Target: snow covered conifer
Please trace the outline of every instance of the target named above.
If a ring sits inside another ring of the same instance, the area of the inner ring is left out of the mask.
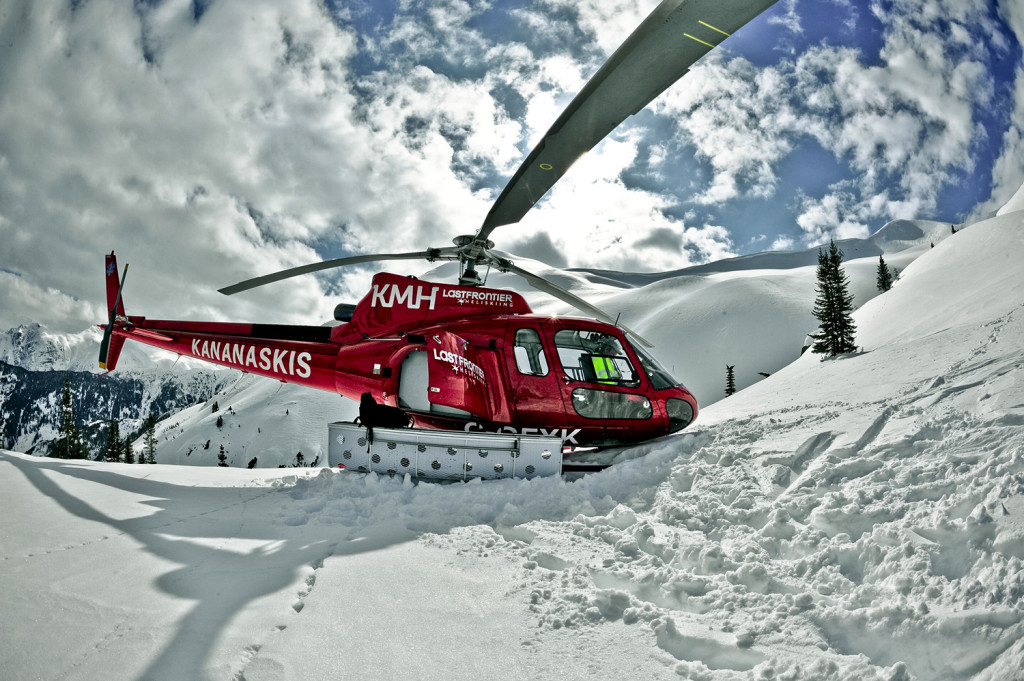
[[[885,292],[891,289],[894,280],[893,276],[884,260],[883,256],[879,255],[879,262],[877,270],[876,285],[880,292]]]
[[[219,449],[218,460],[218,466],[223,467],[228,467],[226,452],[223,444],[221,444]]]
[[[64,388],[61,396],[60,421],[58,428],[58,440],[54,449],[58,458],[76,459],[87,457],[88,452],[76,424],[77,417],[69,379],[65,378]]]
[[[155,457],[156,445],[157,446],[155,429],[156,419],[151,413],[147,420],[144,438],[144,447],[143,451],[140,455],[140,463],[143,459],[148,463],[156,463]]]
[[[820,248],[817,269],[817,296],[814,303],[813,314],[820,321],[819,332],[811,335],[814,340],[812,352],[832,356],[855,351],[855,327],[852,319],[853,297],[848,291],[849,281],[841,265],[843,253],[831,240],[827,254]]]
[[[116,418],[111,418],[108,427],[108,436],[106,446],[104,450],[104,459],[108,462],[117,462],[121,461],[122,455],[122,442],[120,436],[119,423]]]

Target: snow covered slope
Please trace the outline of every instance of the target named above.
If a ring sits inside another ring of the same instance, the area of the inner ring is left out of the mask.
[[[1007,204],[1002,207],[996,214],[1001,216],[1012,212],[1024,210],[1024,184],[1017,191]]]
[[[238,378],[204,402],[184,410],[159,423],[157,429],[157,459],[162,463],[185,465],[216,466],[222,446],[229,466],[246,467],[256,458],[255,467],[295,466],[324,466],[327,459],[327,424],[339,420],[352,420],[358,415],[358,404],[337,394],[314,390],[301,386],[280,383],[249,374],[235,372]]]
[[[806,354],[755,385],[707,408],[694,430],[622,453],[616,467],[588,477],[442,485],[312,469],[254,470],[61,462],[0,453],[0,474],[5,482],[0,555],[0,668],[21,678],[306,680],[407,678],[788,680],[793,681],[1018,681],[1024,661],[1024,212],[1014,212],[971,225],[919,254],[892,291],[874,298],[857,311],[859,353],[826,361]],[[657,331],[655,310],[645,306],[649,329]],[[667,339],[675,317],[660,317]],[[238,419],[251,408],[239,400]]]

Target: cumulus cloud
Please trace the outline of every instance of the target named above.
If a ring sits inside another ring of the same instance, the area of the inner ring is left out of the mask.
[[[693,199],[700,204],[720,204],[742,196],[770,196],[777,181],[774,165],[791,150],[791,143],[786,136],[792,115],[784,100],[775,95],[782,84],[776,70],[758,71],[753,65],[742,59],[728,59],[720,53],[713,53],[689,75],[685,88],[674,88],[655,105],[655,109],[676,118],[679,131],[696,149],[697,156],[708,163],[712,170],[712,181]]]
[[[822,194],[801,199],[797,223],[803,233],[802,244],[818,243],[825,235],[860,235],[879,220],[919,217],[933,211],[941,194],[960,173],[973,171],[973,151],[985,132],[979,128],[979,117],[992,102],[994,91],[988,66],[999,57],[998,42],[985,39],[992,26],[983,2],[898,0],[870,5],[884,29],[884,44],[875,62],[855,48],[822,44],[761,70],[744,61],[716,52],[693,70],[686,87],[673,90],[658,105],[665,114],[676,118],[678,133],[711,168],[711,176],[695,197],[695,202],[718,206],[740,197],[769,197],[777,190],[779,163],[809,137],[850,169],[853,179]],[[852,14],[857,10],[848,3],[836,3]]]
[[[690,227],[668,214],[673,202],[670,198],[626,185],[620,176],[636,160],[639,136],[627,136],[623,139],[609,138],[579,160],[562,181],[555,185],[545,200],[518,224],[504,227],[494,233],[495,238],[515,235],[517,239],[531,240],[539,233],[546,233],[570,266],[627,271],[663,271],[734,254],[727,233],[719,227]],[[676,239],[665,238],[667,233],[675,233]]]
[[[992,189],[990,198],[979,206],[975,213],[981,215],[999,210],[1019,189],[1024,181],[1024,68],[1019,64],[1015,70],[1015,78],[1009,115],[1009,124],[1002,138],[1001,152],[992,169]],[[999,15],[1007,24],[1017,39],[1018,47],[1024,43],[1024,5],[1014,0],[1000,0],[997,4]],[[1007,55],[1012,52],[1008,46],[1004,51]]]
[[[313,5],[283,12],[273,3],[215,3],[197,21],[190,2],[167,2],[150,11],[144,6],[98,0],[86,3],[9,3],[3,19],[3,97],[0,101],[0,206],[5,268],[20,273],[22,286],[37,292],[55,290],[94,301],[102,300],[101,254],[114,248],[134,265],[125,299],[149,302],[149,311],[181,315],[231,308],[212,290],[254,271],[316,257],[303,242],[330,225],[335,210],[339,158],[355,167],[370,154],[348,142],[354,122],[337,112],[348,108],[343,66],[354,43]],[[316,286],[297,286],[296,310],[311,313]],[[62,315],[43,308],[40,321],[62,326]]]
[[[1024,68],[1018,68],[1016,74],[1011,121],[1003,137],[1001,154],[994,164],[992,171],[992,190],[990,198],[978,207],[976,213],[982,215],[998,210],[1019,190],[1024,182]]]
[[[197,17],[192,3],[178,0],[153,5],[94,0],[87,3],[9,3],[2,19],[0,126],[0,235],[4,244],[3,268],[19,274],[19,296],[9,295],[0,323],[11,325],[31,311],[36,297],[52,290],[90,300],[102,300],[101,254],[113,248],[133,266],[125,298],[150,316],[224,318],[314,322],[330,314],[317,279],[308,277],[228,300],[214,290],[236,280],[319,259],[315,244],[373,252],[394,250],[396,233],[412,249],[449,241],[456,225],[476,225],[487,208],[466,180],[483,157],[493,164],[511,164],[520,128],[496,110],[484,84],[452,81],[425,68],[410,68],[390,82],[354,85],[350,62],[357,52],[356,39],[313,2],[212,3]],[[67,320],[56,305],[31,313],[50,325],[80,324],[76,316]]]

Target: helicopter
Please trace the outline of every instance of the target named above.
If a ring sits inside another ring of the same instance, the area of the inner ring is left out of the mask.
[[[453,245],[414,252],[351,256],[305,265],[250,279],[219,290],[229,296],[299,275],[363,263],[406,260],[460,263],[457,284],[435,283],[387,272],[375,274],[369,290],[357,304],[340,303],[334,310],[334,326],[300,326],[251,323],[156,320],[126,314],[122,295],[128,267],[119,277],[115,253],[105,257],[108,318],[100,348],[99,368],[114,371],[123,343],[128,339],[245,372],[340,394],[358,401],[368,394],[374,401],[408,414],[416,428],[557,437],[568,450],[643,442],[682,430],[694,421],[699,410],[695,397],[653,358],[648,341],[604,311],[563,288],[517,265],[511,255],[495,249],[490,234],[497,228],[518,222],[581,156],[686,73],[692,64],[777,0],[663,0],[592,77],[522,163],[493,204],[476,233],[455,237]],[[482,270],[516,274],[533,287],[575,307],[587,318],[536,315],[519,292],[487,287]]]

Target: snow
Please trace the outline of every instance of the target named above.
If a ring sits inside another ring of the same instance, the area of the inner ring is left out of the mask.
[[[194,405],[159,423],[157,429],[159,459],[160,463],[206,466],[218,466],[218,455],[223,445],[229,466],[246,467],[254,456],[258,467],[296,466],[296,455],[301,453],[305,465],[326,465],[328,442],[327,423],[342,420],[354,420],[358,413],[358,404],[336,394],[312,390],[301,386],[279,383],[249,374],[235,372],[239,378],[208,401]],[[141,448],[141,438],[135,446]]]
[[[997,211],[997,215],[1004,215],[1012,212],[1024,210],[1024,185],[1022,185],[1006,204],[1002,208]]]
[[[568,478],[438,484],[313,468],[221,468],[69,462],[0,452],[4,490],[0,528],[0,677],[24,679],[234,679],[238,681],[407,678],[789,680],[1024,680],[1024,219],[1024,212],[1013,211],[942,234],[910,224],[891,231],[886,260],[903,271],[892,291],[870,298],[856,313],[858,353],[830,360],[798,352],[809,325],[800,315],[811,265],[722,269],[629,285],[610,283],[615,273],[562,273],[578,293],[594,292],[603,304],[628,303],[637,328],[677,363],[717,342],[742,361],[742,342],[797,348],[771,355],[771,376],[705,408],[694,426],[676,436],[621,452],[619,463],[604,472]],[[344,405],[326,401],[307,415],[304,398],[268,382],[244,378],[218,399],[226,428],[272,430],[265,442],[250,441],[243,455],[279,444],[290,457],[297,438],[317,438]],[[211,405],[199,405],[172,418],[162,431],[161,460],[179,460],[198,432],[216,433]],[[848,262],[855,288],[872,283],[876,252]],[[762,327],[775,310],[792,326],[777,338]],[[699,329],[677,327],[693,307],[706,323]],[[709,369],[707,393],[724,384],[724,366]]]

